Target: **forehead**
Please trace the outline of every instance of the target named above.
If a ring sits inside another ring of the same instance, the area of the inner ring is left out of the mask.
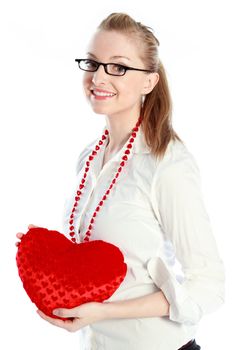
[[[106,60],[121,58],[127,62],[135,62],[140,61],[140,49],[132,36],[127,34],[121,33],[114,31],[108,31],[100,30],[95,33],[91,39],[87,48],[87,51],[95,55],[96,59],[108,61]]]

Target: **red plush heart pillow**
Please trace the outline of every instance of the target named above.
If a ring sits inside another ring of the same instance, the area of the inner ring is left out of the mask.
[[[39,227],[37,228],[31,228],[23,237],[19,245],[16,257],[19,275],[23,283],[23,286],[31,300],[42,311],[48,316],[60,318],[52,314],[53,309],[60,307],[67,308],[72,308],[87,302],[94,301],[101,302],[109,298],[117,289],[125,277],[127,269],[123,256],[119,248],[112,244],[99,240],[91,241],[78,244],[73,243],[62,234],[57,231],[49,230],[45,228]]]

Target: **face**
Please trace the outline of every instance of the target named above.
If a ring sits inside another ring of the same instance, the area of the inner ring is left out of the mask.
[[[139,71],[127,70],[124,76],[114,76],[106,74],[103,66],[100,66],[96,72],[84,72],[83,81],[84,92],[94,111],[99,114],[104,114],[110,116],[120,114],[139,113],[141,105],[141,97],[151,91],[157,82],[159,77],[158,73],[148,73]],[[102,30],[95,33],[88,47],[88,53],[86,58],[93,59],[99,62],[108,63],[116,63],[136,68],[146,69],[140,57],[140,50],[135,43],[132,38],[124,34],[112,31],[104,31]],[[97,96],[94,92],[110,93],[114,96]]]

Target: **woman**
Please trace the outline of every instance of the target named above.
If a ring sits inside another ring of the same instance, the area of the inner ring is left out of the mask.
[[[171,102],[165,72],[158,56],[158,41],[149,28],[122,13],[113,13],[100,24],[89,45],[87,56],[82,59],[76,59],[80,69],[84,70],[83,86],[87,99],[95,113],[105,115],[106,125],[101,135],[93,141],[81,152],[77,164],[77,181],[73,192],[66,201],[63,222],[64,232],[72,241],[77,242],[100,239],[118,246],[123,254],[128,268],[126,277],[114,294],[102,303],[90,302],[71,309],[59,309],[54,312],[57,316],[73,318],[67,321],[48,317],[39,311],[39,315],[48,322],[71,331],[81,330],[81,349],[116,350],[154,350],[201,349],[194,339],[200,319],[204,315],[217,309],[224,301],[224,267],[219,255],[206,210],[202,199],[199,170],[194,158],[173,129],[171,123]],[[180,262],[182,269],[181,275],[176,274],[174,262]],[[21,239],[23,233],[16,236]]]

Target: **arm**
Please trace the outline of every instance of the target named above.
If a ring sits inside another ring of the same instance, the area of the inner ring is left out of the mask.
[[[177,259],[183,268],[184,279],[181,283],[178,281],[172,268],[161,257],[154,257],[148,263],[148,269],[149,273],[158,287],[163,291],[170,305],[169,312],[169,318],[175,322],[191,324],[197,324],[204,314],[214,311],[224,302],[224,287],[225,275],[223,263],[219,255],[215,239],[212,232],[210,221],[203,202],[202,195],[199,170],[194,159],[191,154],[186,152],[166,166],[164,170],[161,165],[155,174],[152,186],[152,194],[153,206],[167,241],[171,242]]]
[[[66,309],[62,308],[54,310],[53,315],[72,319],[62,320],[47,316],[39,310],[37,312],[43,319],[54,325],[65,329],[71,332],[74,332],[90,324],[104,320],[119,318],[130,318],[153,317],[157,317],[168,316],[169,304],[162,291],[154,293],[148,295],[128,300],[111,302],[106,301],[102,303],[94,302],[86,303],[71,309]]]
[[[136,298],[122,301],[108,302],[108,301],[103,303],[105,309],[106,319],[121,318],[132,318],[153,317],[157,317],[168,316],[169,312],[169,304],[164,294],[160,291],[158,292]]]
[[[71,332],[74,332],[86,326],[104,320],[120,318],[131,318],[154,317],[161,317],[169,315],[169,304],[165,296],[161,290],[157,292],[136,298],[119,301],[109,301],[107,300],[103,302],[89,302],[70,309],[64,308],[60,308],[53,310],[53,314],[62,318],[66,318],[66,320],[57,319],[48,316],[39,310],[37,310],[40,317],[52,324],[61,328],[63,328]]]

